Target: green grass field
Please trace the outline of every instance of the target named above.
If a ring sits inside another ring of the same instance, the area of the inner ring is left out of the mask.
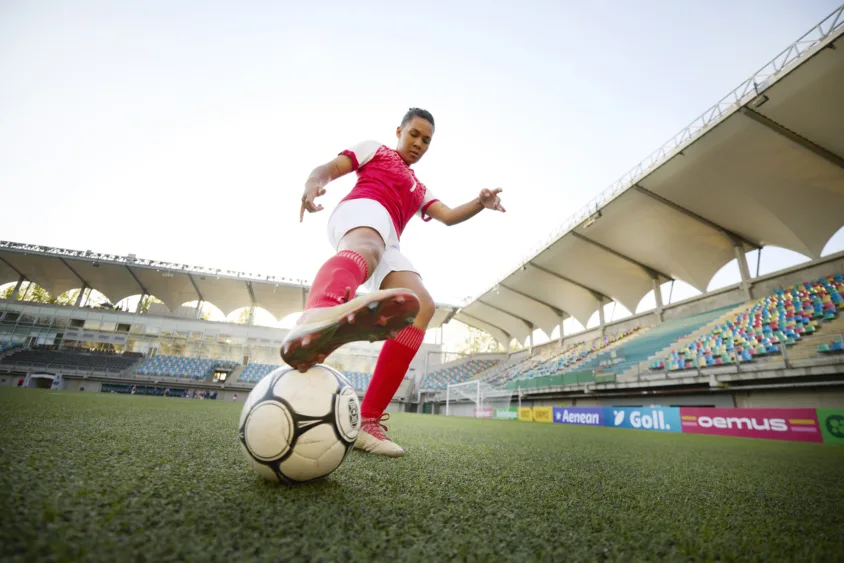
[[[337,472],[319,483],[292,488],[264,484],[250,471],[238,448],[235,431],[241,405],[211,401],[0,388],[0,561],[35,561],[428,560],[696,560],[827,561],[844,559],[844,448],[836,446],[418,415],[395,415],[390,434],[410,452],[404,459],[385,459],[355,452]]]

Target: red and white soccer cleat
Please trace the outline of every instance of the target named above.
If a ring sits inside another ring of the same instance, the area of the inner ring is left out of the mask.
[[[404,449],[391,440],[384,432],[389,429],[382,423],[389,419],[390,414],[386,413],[378,418],[362,418],[361,423],[361,427],[355,445],[356,449],[379,455],[391,457],[401,457],[405,455]]]
[[[325,361],[326,357],[339,347],[353,341],[372,341],[384,340],[394,337],[399,331],[413,323],[421,305],[415,293],[407,289],[389,289],[374,292],[351,300],[346,303],[332,307],[316,308],[305,311],[295,327],[288,333],[281,347],[281,357],[290,366],[302,372],[307,371],[311,366]]]

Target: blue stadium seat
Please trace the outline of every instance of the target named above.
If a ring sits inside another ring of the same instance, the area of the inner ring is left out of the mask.
[[[483,359],[481,360],[471,360],[457,365],[439,369],[428,374],[423,380],[421,385],[421,389],[432,390],[445,389],[449,385],[469,381],[474,376],[484,371],[497,364],[500,361],[496,359]]]
[[[844,286],[841,274],[795,285],[788,288],[774,291],[771,295],[756,301],[734,317],[718,325],[708,334],[687,345],[672,351],[668,358],[657,358],[651,365],[651,369],[684,370],[696,366],[684,360],[699,356],[715,360],[707,360],[706,365],[719,365],[740,362],[750,362],[761,356],[780,353],[782,346],[791,346],[822,328],[822,322],[837,318],[839,309],[844,308],[844,300],[841,296]],[[830,352],[822,346],[817,351]]]
[[[149,359],[137,370],[136,374],[157,377],[167,377],[188,378],[196,380],[207,379],[212,373],[215,368],[222,367],[231,369],[237,366],[236,362],[208,359],[189,358],[176,356],[159,355]]]

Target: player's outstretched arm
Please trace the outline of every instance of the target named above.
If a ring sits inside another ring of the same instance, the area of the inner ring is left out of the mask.
[[[502,205],[498,194],[503,191],[500,187],[493,190],[483,189],[478,197],[466,203],[454,208],[450,208],[446,205],[439,201],[432,203],[426,211],[426,214],[444,224],[448,226],[456,225],[465,221],[476,215],[484,209],[496,210],[502,212],[506,211]]]
[[[304,191],[301,198],[300,219],[302,223],[305,211],[312,213],[323,210],[323,206],[314,202],[316,198],[326,193],[325,186],[332,181],[353,171],[354,164],[351,158],[345,155],[340,155],[329,162],[316,167],[310,174],[306,182]]]

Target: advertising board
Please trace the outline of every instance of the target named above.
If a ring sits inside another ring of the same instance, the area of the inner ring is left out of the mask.
[[[844,444],[844,409],[838,409],[826,408],[824,409],[817,409],[816,414],[821,431],[824,443],[840,444]]]
[[[604,408],[600,407],[554,407],[554,423],[561,424],[569,424],[595,426],[604,426]]]
[[[815,409],[766,409],[744,408],[698,408],[680,407],[680,414],[683,432],[727,436],[814,442],[822,442],[823,438]]]
[[[606,407],[604,413],[604,425],[610,427],[660,431],[665,432],[681,432],[680,409],[673,407]]]
[[[498,408],[494,409],[494,419],[511,420],[518,420],[518,409],[514,407],[509,408]]]
[[[533,409],[533,419],[535,422],[552,423],[553,421],[553,407],[549,406],[534,406]]]

